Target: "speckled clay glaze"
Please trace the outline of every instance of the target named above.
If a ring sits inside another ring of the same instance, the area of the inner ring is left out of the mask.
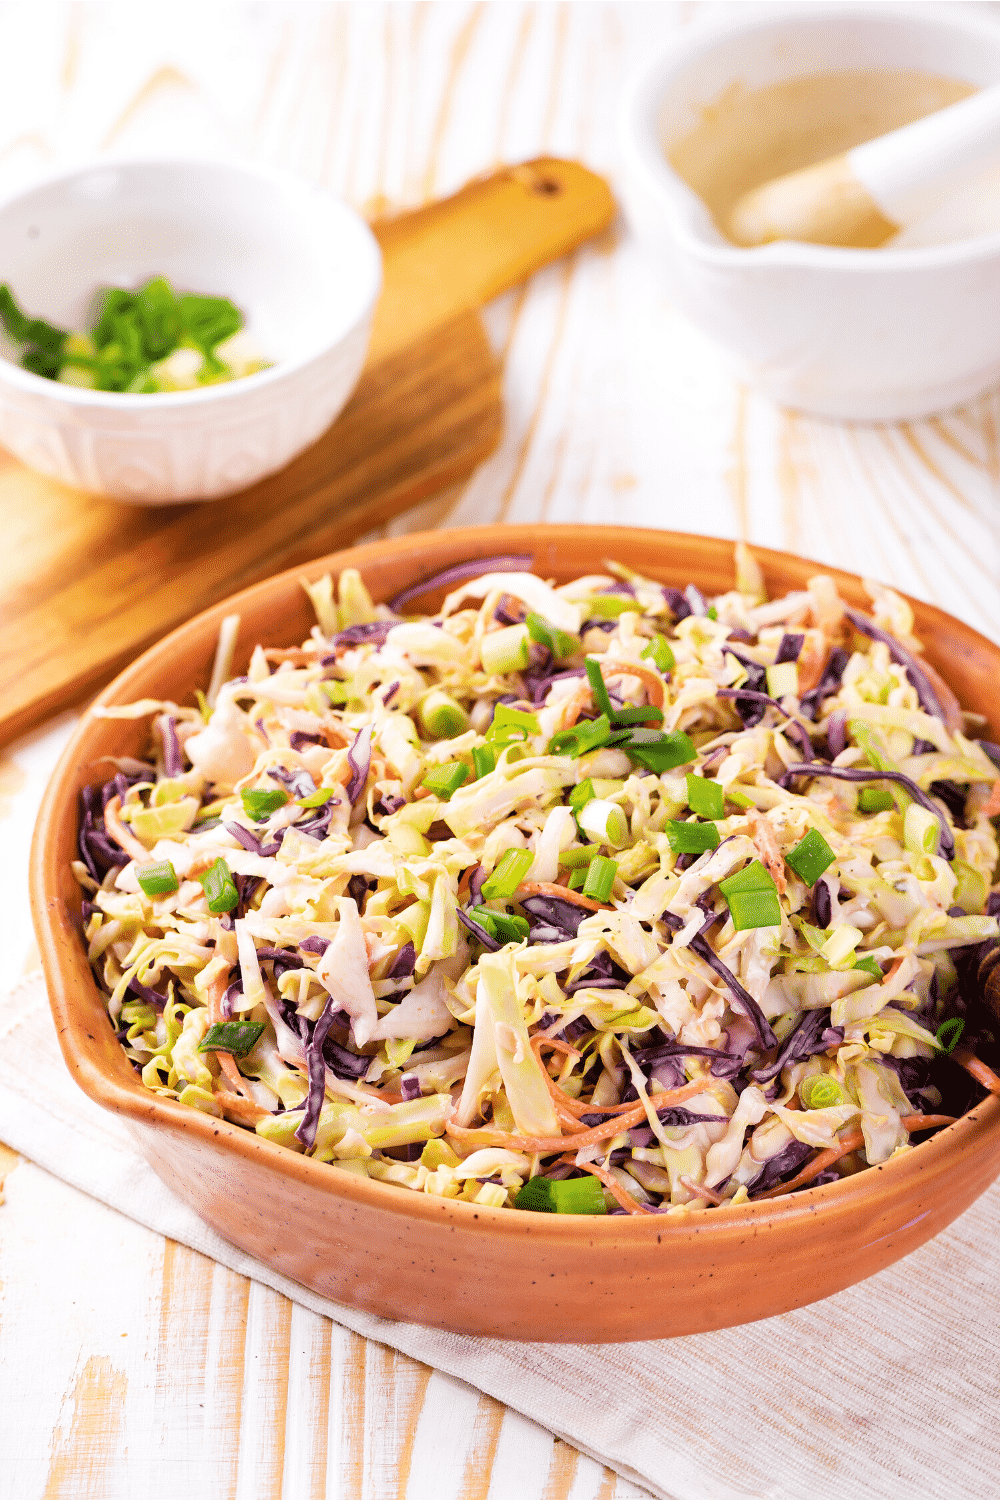
[[[970,1205],[1000,1172],[1000,1099],[991,1098],[902,1157],[835,1183],[777,1199],[690,1215],[598,1218],[513,1212],[425,1196],[337,1171],[143,1088],[109,1026],[79,935],[79,890],[72,875],[79,787],[101,779],[98,757],[140,751],[147,725],[84,717],[52,777],[37,825],[31,871],[33,910],[52,1007],[66,1061],[81,1088],[96,1102],[127,1117],[137,1144],[164,1182],[231,1243],[324,1296],[370,1312],[465,1333],[546,1341],[619,1341],[696,1333],[776,1315],[832,1294],[883,1269],[940,1231]],[[101,703],[126,703],[145,696],[181,698],[208,682],[220,620],[231,612],[242,616],[236,661],[259,640],[294,646],[309,632],[313,613],[298,579],[356,566],[377,600],[456,562],[497,551],[498,532],[484,528],[409,535],[334,554],[255,586],[198,616],[147,652],[101,694]],[[539,526],[504,528],[503,549],[534,553],[534,570],[563,583],[591,569],[596,558],[611,556],[669,584],[716,593],[732,586],[732,544],[723,540],[638,529]],[[993,685],[1000,674],[1000,647],[930,605],[910,601],[931,662],[953,686],[963,706],[988,716],[987,737],[1000,739]],[[790,555],[754,549],[772,595],[803,586],[817,565]],[[826,568],[849,603],[866,602],[860,579]]]

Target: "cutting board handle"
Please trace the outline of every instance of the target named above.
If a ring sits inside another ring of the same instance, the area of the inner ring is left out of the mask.
[[[459,314],[472,310],[528,278],[533,272],[606,229],[616,210],[607,181],[577,162],[545,157],[517,165],[505,166],[472,181],[450,197],[372,225],[387,264],[386,287],[376,313],[368,363],[375,363]]]

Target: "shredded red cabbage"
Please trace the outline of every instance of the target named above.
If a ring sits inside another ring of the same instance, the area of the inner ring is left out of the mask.
[[[779,784],[786,787],[795,776],[823,776],[858,782],[886,780],[892,781],[904,787],[912,798],[937,818],[941,829],[941,854],[947,861],[953,859],[955,854],[955,840],[946,815],[939,806],[916,782],[901,772],[830,766],[823,763],[804,763],[789,768],[779,779]]]
[[[844,648],[836,647],[830,654],[820,679],[815,688],[803,695],[800,701],[800,709],[806,717],[814,720],[824,700],[840,689],[844,670],[850,658]]]
[[[662,586],[661,591],[668,606],[674,616],[675,623],[678,623],[692,614],[692,608],[683,591],[673,588]]]
[[[892,659],[899,665],[903,666],[915,689],[921,705],[928,713],[946,723],[949,717],[921,664],[894,636],[880,627],[869,617],[859,611],[845,607],[845,614],[857,630],[871,639],[885,644],[889,649]]]
[[[177,777],[181,775],[183,770],[183,761],[179,742],[176,732],[176,720],[171,716],[167,716],[163,725],[162,736],[164,763],[164,772],[167,777]]]
[[[409,977],[414,973],[416,960],[416,950],[412,941],[408,941],[399,951],[387,976],[391,980],[399,980]]]
[[[411,600],[436,589],[449,588],[463,581],[489,573],[507,571],[516,572],[530,569],[533,559],[532,554],[508,554],[476,559],[455,565],[404,589],[389,601],[389,608],[397,613]]]
[[[295,1136],[309,1151],[314,1145],[321,1110],[325,1099],[326,1067],[323,1052],[328,1033],[333,1023],[336,1003],[330,996],[305,1048],[309,1085],[304,1115],[302,1120],[295,1132]],[[367,1071],[369,1064],[366,1059],[363,1070]]]
[[[555,897],[538,895],[529,897],[521,903],[522,907],[534,921],[533,925],[542,924],[557,930],[561,935],[555,941],[565,941],[575,937],[583,920],[593,913],[575,903]]]
[[[353,806],[361,795],[366,785],[371,761],[372,724],[368,724],[360,730],[347,753],[347,758],[352,770],[352,775],[347,787],[347,796]]]
[[[827,747],[832,760],[843,752],[847,745],[846,732],[847,716],[845,711],[837,711],[830,715],[827,725]]]
[[[717,697],[734,699],[737,710],[746,725],[750,713],[743,710],[742,704],[760,705],[760,712],[755,719],[755,723],[759,721],[767,707],[772,706],[787,719],[781,727],[782,732],[793,738],[808,760],[814,752],[811,740],[805,728],[793,718],[787,715],[780,702],[767,694],[742,688],[718,688]]]
[[[455,913],[458,919],[487,951],[495,952],[499,951],[502,945],[497,941],[483,928],[466,915],[462,909],[458,908]]]
[[[334,653],[324,656],[320,664],[324,666],[335,664],[337,660],[336,649],[344,647],[369,643],[379,647],[385,643],[388,633],[395,625],[401,623],[397,618],[349,626],[332,637],[330,643],[335,649]]]
[[[786,1065],[803,1060],[827,1049],[828,1043],[823,1040],[830,1018],[830,1010],[807,1011],[798,1024],[786,1039],[774,1061],[764,1066],[751,1070],[749,1076],[752,1081],[759,1084],[767,1083],[777,1076]],[[838,1028],[842,1038],[844,1029]]]
[[[797,661],[803,647],[805,636],[801,633],[786,633],[782,637],[775,660],[775,664]]]

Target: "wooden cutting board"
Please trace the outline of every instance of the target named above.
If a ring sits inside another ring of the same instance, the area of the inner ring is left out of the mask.
[[[0,449],[0,509],[5,539],[0,566],[0,743],[97,688],[168,629],[241,587],[346,543],[446,486],[464,479],[497,446],[502,426],[500,369],[476,309],[608,226],[615,208],[607,183],[575,162],[541,159],[477,178],[453,197],[372,225],[383,250],[385,279],[364,372],[350,403],[322,439],[284,470],[234,497],[209,503],[139,509],[75,491],[29,471]]]

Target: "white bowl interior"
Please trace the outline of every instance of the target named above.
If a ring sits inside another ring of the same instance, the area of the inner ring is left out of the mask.
[[[89,326],[96,292],[107,284],[132,288],[155,276],[164,276],[180,291],[229,297],[240,307],[248,330],[263,357],[272,362],[304,361],[337,343],[370,307],[380,281],[380,256],[372,234],[350,209],[308,184],[240,165],[191,161],[106,163],[44,182],[0,207],[2,275],[27,313],[76,330]],[[5,340],[1,352],[12,361],[18,352]]]
[[[892,5],[826,5],[791,5],[726,27],[693,34],[661,57],[646,74],[633,96],[631,115],[633,138],[648,168],[685,215],[690,229],[715,245],[724,244],[698,200],[666,159],[666,150],[696,124],[703,110],[734,86],[752,90],[808,74],[852,69],[921,71],[984,86],[1000,81],[1000,26],[956,6],[937,11]]]

